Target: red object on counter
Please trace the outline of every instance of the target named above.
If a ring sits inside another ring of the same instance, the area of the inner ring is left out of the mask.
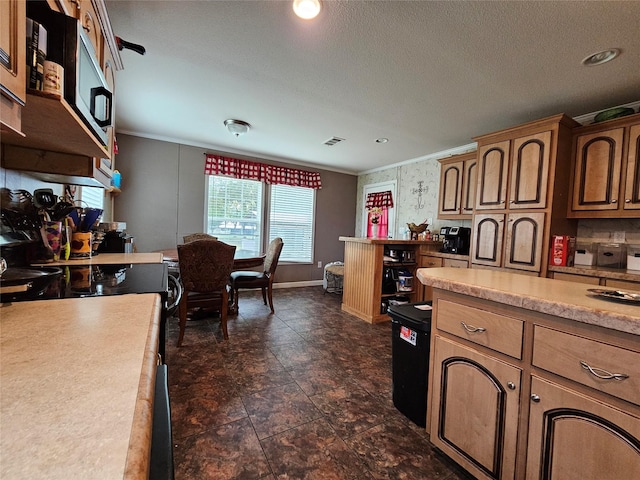
[[[552,239],[550,259],[550,265],[557,266],[573,266],[574,260],[576,242],[576,238],[574,237],[563,235],[554,235]]]

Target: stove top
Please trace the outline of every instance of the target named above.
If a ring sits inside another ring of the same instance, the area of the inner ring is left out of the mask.
[[[113,295],[149,293],[161,293],[165,298],[168,291],[168,269],[166,263],[156,264],[93,265],[82,266],[76,265],[61,267],[61,273],[54,275],[50,275],[50,280],[45,284],[29,290],[25,292],[3,293],[0,302],[10,302],[67,298],[76,298]]]

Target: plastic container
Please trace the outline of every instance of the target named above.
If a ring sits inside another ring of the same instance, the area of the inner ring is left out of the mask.
[[[632,270],[636,270],[640,271],[640,245],[627,245],[627,269]]]
[[[597,257],[598,243],[589,243],[579,242],[576,244],[576,248],[574,256],[574,265],[582,265],[591,266],[595,265]]]
[[[598,267],[615,268],[621,269],[626,267],[626,245],[619,243],[602,243],[598,245],[597,264]]]

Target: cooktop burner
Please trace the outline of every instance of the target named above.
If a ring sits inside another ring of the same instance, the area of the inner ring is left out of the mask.
[[[94,296],[120,295],[134,293],[155,293],[166,294],[168,290],[168,273],[166,264],[125,264],[123,265],[92,265],[88,266],[74,265],[62,267],[60,273],[55,275],[49,275],[48,281],[26,291],[9,293],[3,293],[0,298],[1,302],[11,302],[35,300],[43,300],[63,298],[78,298]]]

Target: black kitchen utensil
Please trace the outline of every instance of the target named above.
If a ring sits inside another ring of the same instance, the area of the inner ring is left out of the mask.
[[[38,189],[34,191],[33,198],[34,205],[39,209],[51,209],[57,202],[57,198],[54,194],[52,189]]]
[[[61,221],[67,216],[75,209],[74,205],[68,202],[64,201],[60,201],[55,204],[51,210],[51,220],[57,221]]]

